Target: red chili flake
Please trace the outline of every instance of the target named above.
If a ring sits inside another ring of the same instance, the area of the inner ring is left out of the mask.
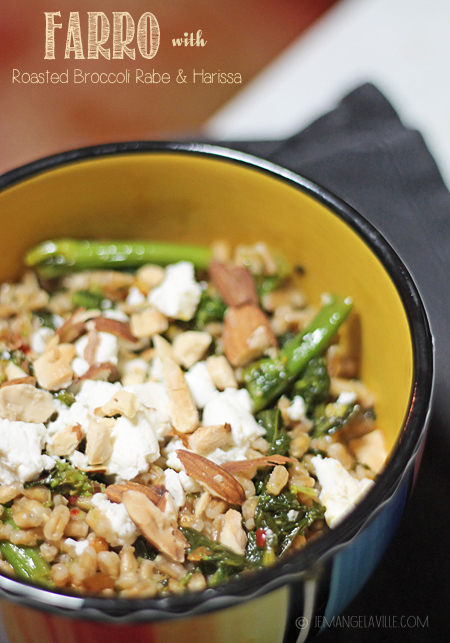
[[[262,528],[258,528],[256,532],[256,543],[258,547],[264,547],[266,540],[266,533],[264,529]]]
[[[77,496],[70,496],[68,500],[69,504],[76,504],[76,503],[78,500]]]
[[[70,514],[73,516],[78,516],[80,512],[79,509],[75,508],[70,510]]]

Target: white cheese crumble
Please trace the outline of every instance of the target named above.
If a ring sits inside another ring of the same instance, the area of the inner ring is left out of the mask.
[[[0,484],[10,484],[17,481],[24,482],[31,481],[38,477],[43,469],[54,467],[54,459],[42,454],[45,445],[46,431],[45,425],[4,419],[0,419]]]
[[[47,344],[50,338],[54,335],[54,331],[47,327],[41,327],[31,333],[30,338],[30,347],[32,351],[39,355],[43,354],[45,350]]]
[[[90,542],[86,539],[80,540],[78,541],[74,539],[70,538],[66,538],[64,542],[64,550],[68,552],[73,558],[78,557],[90,546]]]
[[[331,527],[336,527],[355,507],[360,500],[369,490],[373,486],[374,482],[366,478],[359,480],[353,478],[338,460],[329,457],[323,458],[319,456],[314,456],[311,460],[314,467],[319,482],[322,488],[319,497],[320,502],[326,507],[325,517],[327,524]]]
[[[165,472],[164,485],[167,490],[173,498],[178,507],[182,507],[185,503],[186,499],[184,488],[180,479],[180,474],[172,469],[166,469]]]
[[[154,429],[159,439],[163,439],[171,427],[170,421],[171,415],[170,416],[171,404],[166,389],[162,383],[149,381],[141,384],[136,384],[124,387],[124,389],[135,394],[142,405],[148,409],[152,409],[158,413],[154,418],[155,422]]]
[[[145,296],[140,289],[135,286],[131,286],[128,293],[126,300],[126,304],[130,306],[138,306],[142,304],[147,300]]]
[[[117,365],[118,361],[118,339],[114,334],[103,332],[97,332],[98,340],[94,357],[94,363],[99,363],[110,362]],[[74,345],[77,355],[72,362],[72,367],[76,375],[80,377],[86,373],[89,367],[89,363],[84,358],[84,352],[88,342],[88,335],[84,335],[76,341]]]
[[[229,423],[231,427],[233,441],[236,446],[248,446],[252,440],[265,434],[265,430],[259,425],[252,414],[253,408],[253,404],[250,395],[246,389],[237,390],[232,388],[227,388],[224,392],[219,392],[212,396],[204,407],[202,422],[204,426],[208,426]]]
[[[114,547],[127,544],[131,545],[139,535],[139,531],[134,523],[131,519],[123,503],[114,503],[108,500],[105,494],[97,493],[90,500],[93,507],[98,509],[108,521],[110,526],[109,533],[103,537]]]
[[[306,419],[306,405],[304,399],[300,395],[296,395],[292,400],[291,405],[287,408],[286,412],[289,418],[294,421],[301,421]]]
[[[350,405],[355,403],[357,399],[357,396],[355,392],[349,391],[342,391],[336,401],[339,404]]]
[[[158,440],[156,431],[159,424],[158,414],[155,410],[141,409],[131,419],[124,416],[118,418],[111,432],[111,437],[113,446],[111,455],[105,463],[107,473],[116,475],[118,479],[126,481],[134,478],[141,473],[148,471],[150,463],[154,462],[160,455]]]
[[[299,513],[298,511],[294,510],[290,510],[289,512],[288,510],[287,516],[288,520],[294,522],[297,520]]]
[[[202,289],[199,283],[195,281],[194,268],[192,262],[183,261],[167,266],[164,279],[160,285],[149,292],[148,301],[164,314],[168,317],[188,321],[193,317],[200,299]]]
[[[210,375],[205,361],[200,361],[193,365],[185,374],[185,378],[197,408],[202,409],[214,394],[217,390],[217,389]]]

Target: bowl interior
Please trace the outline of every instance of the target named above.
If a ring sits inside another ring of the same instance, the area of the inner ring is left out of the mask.
[[[353,298],[360,323],[361,339],[361,376],[375,394],[378,422],[390,449],[395,442],[409,407],[413,369],[413,357],[409,324],[398,292],[384,266],[352,227],[317,200],[291,183],[251,166],[215,157],[177,152],[135,153],[94,157],[59,166],[20,182],[0,192],[0,211],[2,215],[2,234],[0,238],[0,280],[17,278],[22,270],[22,258],[25,251],[40,240],[53,237],[104,238],[143,238],[205,244],[217,239],[226,239],[233,243],[249,243],[262,240],[281,251],[291,262],[306,267],[301,283],[310,300],[317,303],[322,292],[337,292]]]

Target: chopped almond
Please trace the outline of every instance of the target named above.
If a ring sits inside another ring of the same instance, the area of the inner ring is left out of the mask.
[[[223,337],[225,354],[230,363],[235,367],[244,366],[254,359],[262,356],[265,351],[271,346],[277,346],[277,341],[275,336],[271,330],[267,318],[263,312],[258,306],[252,305],[245,305],[238,307],[229,307],[225,315]]]
[[[36,377],[39,384],[42,388],[49,390],[58,390],[66,387],[72,382],[73,374],[71,363],[76,354],[74,345],[65,343],[67,344],[60,344],[54,349],[47,351],[33,363]]]
[[[131,481],[127,481],[119,484],[111,484],[106,487],[105,492],[109,500],[118,503],[122,502],[123,493],[130,490],[139,491],[148,497],[155,505],[159,506],[165,493],[165,487],[156,485],[150,487]]]
[[[155,547],[160,551],[176,562],[184,562],[185,558],[185,551],[188,547],[187,540],[177,527],[175,522],[169,519],[165,513],[160,509],[144,494],[134,490],[130,490],[123,493],[122,500],[130,516],[146,539]]]
[[[187,369],[192,366],[201,359],[210,345],[213,337],[207,332],[201,331],[187,331],[181,333],[176,336],[173,342],[173,349],[177,362]]]
[[[67,427],[53,436],[51,443],[48,444],[47,449],[50,454],[62,457],[71,454],[77,447],[83,438],[80,426],[78,424],[73,427]]]
[[[90,421],[86,438],[86,453],[89,465],[99,465],[103,463],[108,459],[112,452],[113,447],[111,437],[111,429],[114,427],[115,421],[108,418],[98,418]]]
[[[111,417],[115,415],[123,415],[129,418],[133,418],[136,414],[140,406],[140,402],[135,394],[129,391],[118,390],[108,402],[101,407],[96,408],[94,412],[96,415],[101,416],[101,415]]]
[[[132,314],[130,324],[133,335],[138,338],[149,338],[164,332],[168,329],[169,323],[167,317],[157,310],[155,309],[146,309],[144,311]]]
[[[222,425],[206,426],[198,428],[193,434],[189,436],[188,441],[189,448],[202,455],[206,455],[215,449],[224,446],[228,441],[231,435],[231,427],[228,423]]]
[[[236,266],[213,260],[209,266],[209,273],[212,281],[218,290],[223,299],[228,306],[239,306],[245,304],[258,304],[258,297],[255,285],[254,280],[248,269],[242,266]]]
[[[137,338],[130,329],[130,325],[128,322],[124,322],[106,317],[100,316],[92,320],[93,325],[98,332],[106,332],[133,343],[137,341]]]
[[[224,390],[227,388],[238,388],[237,381],[233,369],[225,356],[222,355],[218,356],[212,355],[206,359],[206,364],[209,374],[215,385],[219,390]]]
[[[46,391],[41,390],[28,383],[10,384],[12,385],[0,388],[0,417],[14,421],[18,421],[40,423],[46,422],[55,411],[55,407],[52,395]]]
[[[244,555],[247,541],[247,537],[242,525],[242,517],[241,513],[233,509],[229,509],[225,514],[222,527],[219,538],[220,543],[237,554]]]
[[[147,292],[152,289],[159,285],[163,280],[165,275],[165,271],[163,267],[153,264],[149,264],[139,268],[136,274],[136,279],[139,285],[144,284]]]

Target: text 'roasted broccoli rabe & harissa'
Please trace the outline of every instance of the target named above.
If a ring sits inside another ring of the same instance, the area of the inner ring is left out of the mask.
[[[320,306],[309,304],[302,291],[302,273],[262,243],[232,248],[220,241],[209,248],[145,242],[88,242],[63,239],[45,242],[29,251],[22,281],[0,287],[0,572],[59,589],[107,596],[150,597],[201,590],[255,571],[303,547],[342,520],[370,488],[386,457],[382,434],[376,423],[373,397],[359,378],[357,335],[351,331],[358,316],[350,299],[338,294],[322,294]]]

